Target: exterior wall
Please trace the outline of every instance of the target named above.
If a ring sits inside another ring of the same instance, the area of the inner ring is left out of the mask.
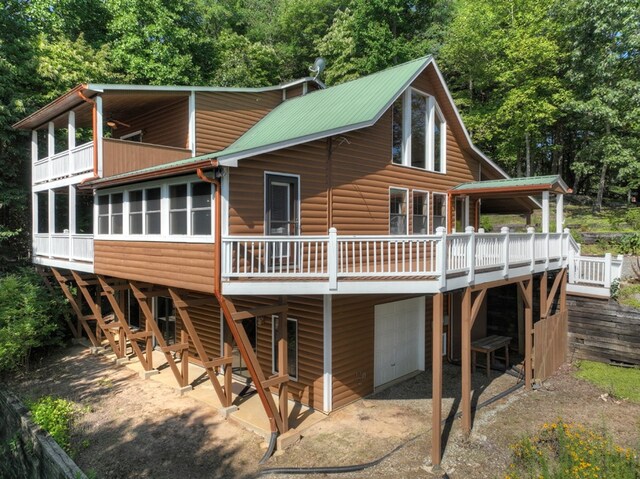
[[[407,299],[411,296],[399,295],[364,295],[350,296],[335,296],[333,302],[333,336],[332,340],[333,348],[333,410],[342,407],[374,391],[374,341],[375,305]],[[425,369],[430,367],[431,363],[432,339],[432,297],[427,297],[425,303]]]
[[[321,296],[292,296],[287,298],[289,309],[288,318],[298,320],[298,380],[289,382],[290,398],[319,410],[323,410],[323,300]],[[257,356],[264,373],[268,378],[272,373],[272,318],[268,316],[258,320],[257,335]],[[275,297],[254,297],[244,296],[233,299],[235,305],[238,310],[249,309],[264,305],[272,305],[279,300]],[[277,392],[277,388],[273,388],[273,392]]]
[[[191,151],[186,149],[166,146],[161,146],[144,143],[131,142],[123,140],[104,139],[103,143],[104,159],[103,176],[106,177],[157,165],[191,157]]]
[[[230,235],[263,234],[264,210],[264,172],[286,173],[300,175],[301,207],[301,230],[303,235],[326,234],[330,226],[335,226],[340,234],[389,234],[389,187],[394,186],[417,190],[443,193],[460,183],[479,179],[480,171],[478,162],[460,148],[460,144],[451,127],[454,122],[453,112],[444,111],[447,123],[447,155],[446,174],[431,172],[421,169],[391,164],[392,138],[392,115],[390,109],[371,127],[346,133],[330,140],[320,140],[247,159],[241,160],[238,168],[232,168],[230,172]],[[435,90],[426,73],[415,80],[414,86],[422,91],[436,95],[439,105],[447,104],[443,91]],[[327,192],[331,188],[332,210],[332,224],[329,224]],[[474,205],[470,203],[469,212],[470,224],[474,224],[475,212]],[[410,219],[412,204],[409,200],[409,215]]]
[[[188,148],[189,141],[188,134],[188,99],[184,98],[159,108],[144,111],[136,117],[125,119],[126,123],[131,127],[119,126],[114,132],[114,138],[121,138],[122,136],[142,130],[143,132],[143,142],[146,143],[184,148]],[[137,166],[128,170],[131,171],[137,169]],[[109,161],[107,157],[105,162]]]
[[[232,143],[280,103],[282,99],[282,92],[278,91],[258,93],[220,92],[213,93],[203,92],[196,92],[196,150],[198,155],[204,154],[220,150],[228,146]]]
[[[208,243],[178,243],[127,241],[111,241],[95,240],[94,245],[94,272],[98,274],[133,280],[209,293],[213,293],[213,276],[214,258],[213,245]]]

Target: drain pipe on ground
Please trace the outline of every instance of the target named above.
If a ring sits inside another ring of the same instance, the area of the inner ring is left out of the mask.
[[[337,474],[361,471],[375,466],[379,464],[389,457],[418,439],[418,438],[430,433],[431,429],[425,432],[417,435],[411,438],[379,458],[373,461],[361,464],[341,466],[311,467],[296,467],[266,468],[259,472],[258,477],[270,475],[282,475],[286,474],[293,475],[320,474]],[[524,386],[524,381],[520,378],[518,383],[504,391],[473,407],[471,411],[476,411],[499,400],[516,391]],[[462,416],[462,413],[457,411],[457,413],[442,420],[441,426]],[[517,378],[517,373],[513,373],[508,370],[505,372]]]

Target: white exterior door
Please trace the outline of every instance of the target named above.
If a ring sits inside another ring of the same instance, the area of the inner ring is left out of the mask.
[[[425,297],[419,297],[375,306],[374,388],[380,386],[417,370],[424,370],[425,358]]]

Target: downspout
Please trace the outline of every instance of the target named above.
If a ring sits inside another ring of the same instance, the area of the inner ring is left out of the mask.
[[[94,148],[93,155],[93,177],[87,178],[81,181],[81,184],[95,179],[99,178],[98,173],[98,148],[97,125],[97,106],[95,100],[89,98],[80,91],[77,92],[79,97],[86,102],[92,104],[92,119],[93,141]]]
[[[221,252],[222,230],[221,187],[220,181],[216,178],[210,178],[205,175],[201,168],[196,169],[197,176],[202,180],[215,185],[215,205],[214,222],[216,230],[215,232],[214,257],[214,294],[222,310],[231,332],[236,331],[237,326],[232,318],[221,290]],[[256,380],[255,386],[265,411],[269,420],[271,434],[269,446],[263,457],[259,463],[262,464],[271,456],[275,448],[278,434],[278,429],[275,419],[271,413],[264,388]],[[242,357],[247,357],[247,352],[242,341],[236,340],[236,344],[240,351]],[[247,367],[252,378],[258,376],[252,363],[247,360]],[[218,166],[218,160],[212,160],[211,163],[214,168]]]

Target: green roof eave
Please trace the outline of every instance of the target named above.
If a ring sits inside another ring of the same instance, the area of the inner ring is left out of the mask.
[[[549,175],[542,176],[515,178],[469,182],[460,184],[450,190],[452,193],[456,194],[475,193],[473,194],[510,193],[520,193],[524,195],[539,191],[549,191],[566,194],[572,192],[562,179],[560,175]]]

